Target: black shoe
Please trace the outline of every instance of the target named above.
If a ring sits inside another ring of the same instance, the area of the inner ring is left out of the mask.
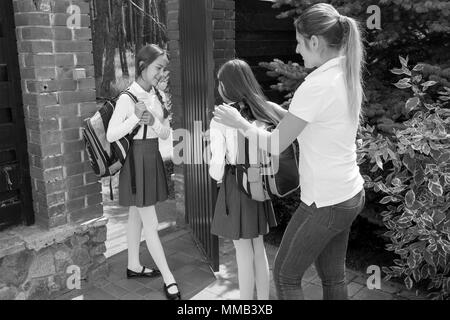
[[[167,286],[164,283],[164,291],[167,298],[167,299],[172,300],[181,300],[181,293],[179,291],[176,293],[172,294],[168,292],[168,289],[173,286],[177,286],[178,289],[178,285],[175,283],[173,283]]]
[[[146,267],[144,265],[143,268],[141,272],[135,272],[127,268],[127,278],[141,277],[145,277],[152,278],[157,277],[161,275],[161,273],[158,269],[154,268],[156,269],[146,268],[152,270],[149,272],[145,272]]]

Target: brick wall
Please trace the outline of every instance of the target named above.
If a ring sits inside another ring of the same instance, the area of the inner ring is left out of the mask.
[[[231,59],[235,58],[235,0],[213,0],[212,25],[213,23],[213,55],[215,63],[214,76],[215,82],[215,89],[218,86],[216,74],[221,65]],[[220,97],[217,90],[215,92],[216,102],[220,102]]]
[[[81,135],[82,120],[92,114],[96,109],[96,100],[90,23],[88,2],[79,0],[14,0],[15,19],[25,118],[27,134],[34,208],[37,224],[50,228],[74,222],[78,223],[103,215],[101,184],[90,168]],[[77,5],[80,9],[80,26],[76,29],[67,27],[67,22],[70,15],[66,11],[70,5]]]
[[[168,49],[170,56],[170,88],[172,96],[173,128],[175,129],[184,127],[184,111],[182,97],[181,66],[180,59],[180,54],[179,13],[179,4],[180,0],[168,0],[167,5]],[[235,25],[234,21],[235,17],[235,0],[212,0],[212,4],[211,21],[213,33],[214,80],[220,66],[226,61],[235,57]],[[182,165],[174,165],[174,180],[178,218],[177,223],[185,223],[184,182],[184,171]],[[219,102],[219,96],[217,90],[217,83],[214,83],[215,97]]]

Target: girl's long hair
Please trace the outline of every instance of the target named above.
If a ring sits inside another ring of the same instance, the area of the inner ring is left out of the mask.
[[[262,122],[273,125],[277,125],[281,120],[283,115],[270,104],[265,96],[250,67],[245,61],[238,59],[233,59],[222,65],[218,72],[218,80],[223,84],[222,91],[223,95],[229,100],[235,102],[243,102],[249,107],[254,118]]]
[[[153,44],[149,44],[141,48],[138,52],[136,56],[136,64],[135,68],[136,72],[136,79],[142,76],[142,72],[152,63],[160,56],[168,54],[157,45]],[[155,86],[154,91],[162,107],[165,119],[169,117],[169,112],[167,109],[161,94],[159,90]]]
[[[323,37],[327,42],[329,47],[342,50],[346,57],[343,61],[343,67],[345,74],[345,78],[349,108],[353,119],[359,123],[362,115],[361,108],[362,102],[364,98],[362,74],[365,62],[365,52],[363,44],[359,25],[357,21],[350,17],[340,15],[338,11],[330,4],[319,3],[310,7],[305,11],[296,19],[295,24],[296,29],[299,34],[308,39],[314,35]]]

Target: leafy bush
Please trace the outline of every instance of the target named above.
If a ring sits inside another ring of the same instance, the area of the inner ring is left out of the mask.
[[[401,68],[391,70],[395,75],[405,75],[394,85],[398,88],[412,90],[413,96],[406,101],[405,110],[413,116],[403,123],[404,129],[394,130],[394,135],[380,135],[373,127],[367,126],[362,130],[359,149],[359,164],[368,161],[374,167],[370,170],[375,179],[365,174],[366,186],[386,195],[379,202],[386,205],[386,211],[382,212],[383,221],[388,230],[385,235],[391,240],[386,249],[394,252],[401,257],[394,260],[395,266],[383,267],[387,279],[394,277],[403,277],[407,288],[411,289],[414,284],[428,284],[428,290],[434,289],[432,293],[433,298],[450,299],[450,142],[450,110],[447,105],[450,98],[450,90],[447,86],[432,92],[432,87],[437,86],[437,81],[424,81],[422,73],[425,65],[417,65],[411,70],[408,66],[408,59],[400,58]]]

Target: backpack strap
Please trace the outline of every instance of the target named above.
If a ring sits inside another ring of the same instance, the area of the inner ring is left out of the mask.
[[[139,130],[139,127],[136,127],[128,136],[130,146],[128,155],[130,163],[130,174],[131,184],[132,194],[136,194],[136,177],[134,159],[134,153],[132,149],[132,145],[134,136],[136,135]],[[129,96],[133,101],[136,104],[138,101],[137,97],[133,94],[128,89],[124,91],[120,94],[125,94]]]

